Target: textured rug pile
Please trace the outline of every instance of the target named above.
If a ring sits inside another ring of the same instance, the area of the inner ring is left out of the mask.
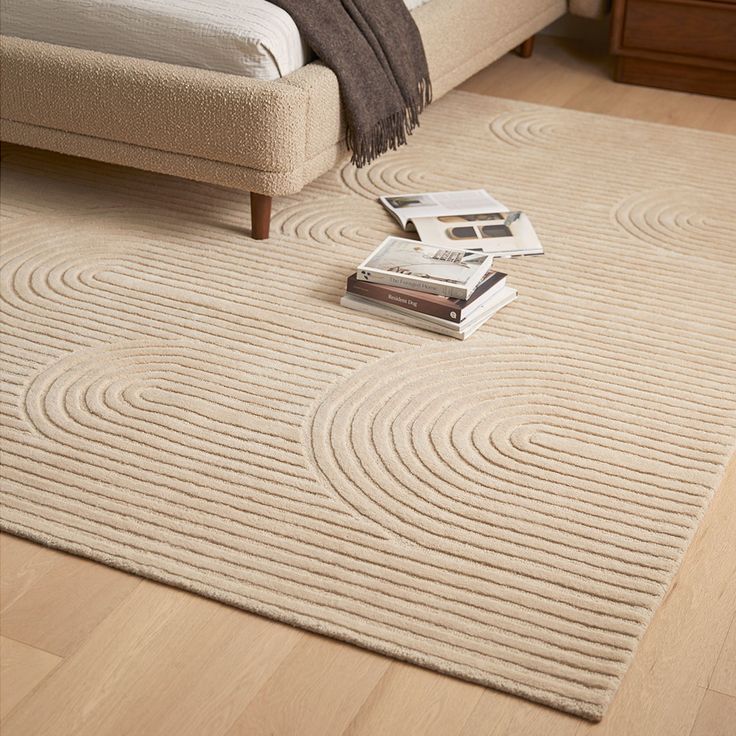
[[[2,527],[11,532],[421,665],[520,695],[595,720],[603,715],[716,487],[736,437],[736,146],[725,136],[454,93],[429,108],[411,145],[358,172],[347,165],[276,205],[271,241],[256,243],[247,237],[246,195],[223,189],[21,148],[6,149],[2,192],[3,434]],[[396,225],[374,200],[377,194],[485,187],[501,201],[532,216],[547,255],[502,263],[521,296],[464,344],[338,307],[346,275]]]

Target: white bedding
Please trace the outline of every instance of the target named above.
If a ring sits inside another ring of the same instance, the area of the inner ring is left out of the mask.
[[[208,69],[262,79],[274,79],[292,72],[310,61],[313,56],[289,14],[265,0],[0,0],[1,33],[7,35],[104,52]],[[403,0],[411,10],[430,0]]]

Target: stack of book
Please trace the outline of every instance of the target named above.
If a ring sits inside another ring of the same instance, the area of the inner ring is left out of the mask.
[[[527,216],[521,212],[508,210],[483,190],[384,196],[380,201],[396,218],[405,230],[415,229],[422,241],[388,236],[347,280],[346,292],[340,301],[343,306],[460,339],[466,339],[503,307],[515,299],[518,293],[507,284],[507,274],[493,268],[494,258],[543,254],[543,249]]]

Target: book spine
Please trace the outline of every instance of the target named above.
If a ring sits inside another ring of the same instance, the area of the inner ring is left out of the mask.
[[[402,288],[454,298],[467,299],[473,289],[440,282],[429,282],[424,280],[392,273],[362,269],[357,272],[358,280]]]
[[[424,321],[409,314],[396,311],[386,311],[381,308],[358,299],[354,300],[348,295],[344,295],[340,301],[341,305],[354,310],[378,316],[385,319],[443,335],[452,337],[458,339],[464,339],[463,333],[458,330],[428,321]]]
[[[347,283],[347,291],[358,296],[389,305],[414,311],[421,314],[428,315],[456,323],[460,323],[462,314],[460,309],[448,304],[440,304],[424,298],[419,294],[410,297],[404,294],[384,286],[365,281],[351,280]]]

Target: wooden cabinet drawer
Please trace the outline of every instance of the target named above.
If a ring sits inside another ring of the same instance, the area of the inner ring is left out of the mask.
[[[621,49],[638,49],[729,61],[736,61],[736,5],[732,2],[708,2],[696,0],[627,0],[625,11],[625,18],[621,42]]]

